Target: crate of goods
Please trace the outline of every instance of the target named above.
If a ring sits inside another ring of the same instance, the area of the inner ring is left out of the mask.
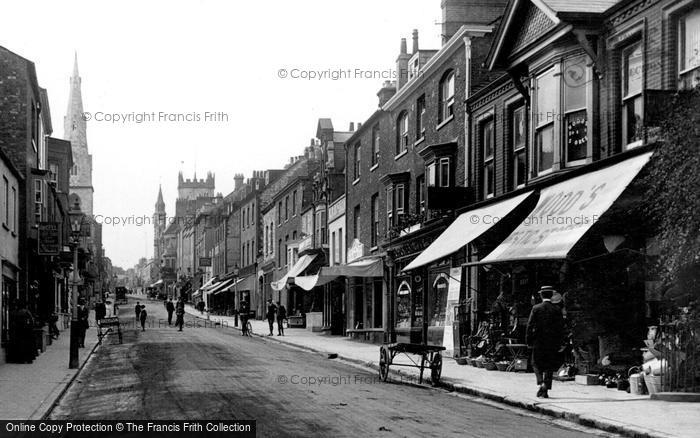
[[[578,384],[591,386],[592,385],[599,385],[599,376],[595,374],[587,374],[583,375],[579,375],[575,376],[575,382]]]

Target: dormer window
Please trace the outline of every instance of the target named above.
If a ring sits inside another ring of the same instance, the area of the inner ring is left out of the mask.
[[[439,113],[438,122],[441,123],[446,121],[454,115],[454,104],[455,100],[454,96],[455,92],[455,76],[453,71],[450,71],[444,75],[440,83],[439,96]]]

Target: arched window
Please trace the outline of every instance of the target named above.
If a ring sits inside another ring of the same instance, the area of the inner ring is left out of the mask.
[[[408,111],[402,111],[397,119],[397,123],[396,127],[397,131],[396,156],[408,150],[409,139],[408,130]]]
[[[455,78],[454,71],[450,70],[444,74],[440,82],[439,95],[439,114],[438,121],[440,123],[448,119],[454,115],[454,104],[455,82]]]

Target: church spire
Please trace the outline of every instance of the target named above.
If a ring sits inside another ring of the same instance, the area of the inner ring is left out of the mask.
[[[72,77],[77,78],[79,77],[78,62],[77,55],[77,51],[75,51],[74,54],[74,64],[73,73]]]
[[[162,191],[162,187],[163,186],[159,185],[159,189],[157,201],[155,206],[157,212],[160,212],[165,210],[165,204],[163,198]]]

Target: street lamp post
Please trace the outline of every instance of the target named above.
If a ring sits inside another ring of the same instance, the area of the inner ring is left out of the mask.
[[[78,287],[81,283],[79,274],[78,259],[78,253],[79,239],[82,223],[82,213],[78,212],[71,215],[71,228],[73,240],[72,244],[73,248],[73,270],[70,282],[71,288],[71,296],[72,312],[70,332],[69,369],[77,369],[79,366],[79,358],[78,333],[79,329],[78,312]]]

